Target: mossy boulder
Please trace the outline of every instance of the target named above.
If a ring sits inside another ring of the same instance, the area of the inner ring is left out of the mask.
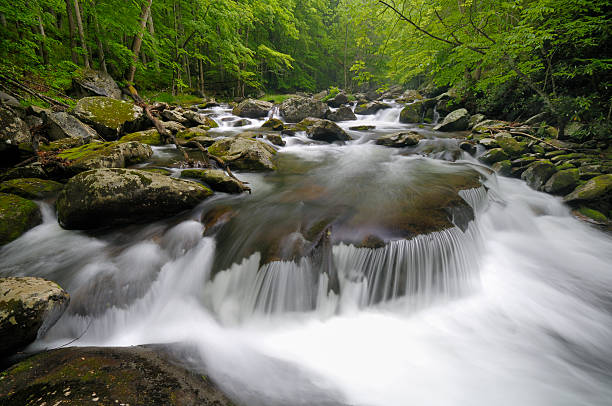
[[[58,140],[64,138],[82,138],[84,143],[87,143],[94,139],[98,139],[99,137],[97,133],[92,128],[78,120],[77,118],[65,112],[55,112],[47,115],[47,122],[48,128],[47,133],[50,140]]]
[[[526,146],[520,143],[509,133],[503,133],[497,134],[495,140],[500,147],[511,157],[517,157],[524,153],[526,149]]]
[[[463,131],[468,129],[468,127],[470,116],[466,109],[462,108],[451,112],[446,116],[442,122],[434,127],[434,130],[439,131],[447,132],[456,131]]]
[[[424,109],[424,101],[418,100],[413,103],[406,105],[402,110],[400,114],[400,123],[421,123]]]
[[[39,151],[61,151],[67,149],[73,148],[87,144],[83,138],[64,138],[62,139],[45,144],[41,143],[39,146]]]
[[[375,114],[379,111],[385,109],[391,108],[391,106],[385,103],[379,101],[375,101],[369,103],[357,105],[353,113],[361,115],[371,115]]]
[[[64,185],[61,183],[50,180],[45,180],[37,178],[19,178],[6,181],[0,183],[0,193],[14,194],[29,199],[42,199],[56,195],[63,189]]]
[[[346,121],[353,121],[357,119],[357,118],[351,108],[346,106],[342,106],[335,111],[328,113],[327,118],[328,119],[335,122]]]
[[[574,190],[578,184],[580,178],[580,174],[578,169],[569,169],[561,170],[557,168],[558,172],[554,173],[544,186],[543,191],[553,194],[562,195],[566,194]]]
[[[131,102],[121,101],[106,97],[86,97],[78,101],[74,109],[74,114],[82,121],[92,126],[103,138],[112,140],[116,139],[123,134],[139,131],[148,120],[143,114],[143,109]]]
[[[4,193],[0,193],[0,246],[8,243],[16,239],[24,233],[42,222],[41,214],[37,205],[32,201],[13,194]]]
[[[502,176],[511,176],[512,174],[512,164],[510,160],[504,160],[497,162],[492,165],[492,169],[498,174]]]
[[[148,145],[159,146],[164,144],[159,133],[156,129],[148,129],[150,130],[141,131],[133,133],[128,134],[120,138],[120,142],[128,142],[135,141],[144,144]]]
[[[246,189],[242,183],[226,174],[224,171],[216,169],[208,169],[204,170],[196,169],[190,169],[181,171],[181,178],[188,178],[200,180],[207,184],[212,189],[216,191],[235,194],[237,193],[241,193]]]
[[[261,141],[250,138],[237,136],[235,137],[224,138],[217,141],[208,148],[208,152],[224,160],[232,169],[252,171],[271,170],[275,170],[275,165],[273,161],[276,151],[272,146]]]
[[[285,100],[279,107],[280,112],[287,122],[293,123],[297,123],[308,117],[318,118],[322,118],[326,117],[329,111],[329,107],[323,102],[306,97],[297,96]]]
[[[307,128],[306,132],[308,137],[314,140],[327,142],[346,141],[351,140],[351,137],[340,127],[335,123],[330,120],[321,119],[315,121],[312,125]]]
[[[232,110],[232,114],[242,117],[253,118],[262,118],[267,117],[269,112],[273,108],[273,103],[265,101],[252,99],[246,99],[240,103]]]
[[[553,163],[548,160],[539,160],[529,165],[525,171],[521,174],[521,178],[532,188],[536,190],[541,190],[546,183],[553,175],[557,170]]]
[[[23,348],[45,333],[61,316],[69,302],[69,296],[57,283],[34,277],[9,277],[0,279],[0,356],[5,356]]]
[[[418,133],[413,131],[405,131],[391,134],[387,134],[380,137],[376,140],[376,144],[396,148],[400,148],[417,145],[421,139],[425,138]]]
[[[152,168],[147,168],[139,169],[146,172],[148,172],[160,174],[166,176],[171,176],[173,172],[165,168],[160,168],[154,167]]]
[[[597,224],[604,225],[608,223],[609,219],[604,214],[597,210],[583,206],[575,210],[574,214],[578,213],[578,217],[584,217],[588,221]]]
[[[120,169],[100,169],[84,172],[70,179],[57,201],[58,220],[63,227],[69,229],[86,229],[144,222],[165,218],[192,208],[212,194],[211,190],[198,183],[169,177],[161,174],[138,170]]]
[[[272,118],[268,120],[262,125],[262,129],[269,129],[275,131],[281,131],[285,128],[283,123],[280,119]]]
[[[4,372],[0,378],[0,399],[7,405],[84,405],[88,404],[111,405],[153,405],[176,406],[198,405],[205,406],[233,406],[232,402],[218,390],[207,376],[200,373],[196,374],[180,367],[181,363],[171,357],[171,349],[167,350],[160,346],[150,347],[133,346],[124,348],[76,347],[58,349],[37,354],[13,366]]]
[[[571,193],[564,197],[564,201],[572,205],[580,205],[584,204],[591,208],[596,209],[605,213],[609,213],[612,209],[612,174],[606,174],[592,178],[585,183],[579,186],[573,191]]]
[[[153,152],[150,146],[135,141],[127,142],[116,141],[112,142],[92,143],[62,151],[58,156],[68,161],[70,166],[76,171],[80,171],[98,168],[123,168],[127,166],[145,161],[151,157]]]
[[[486,153],[479,157],[479,160],[487,164],[491,165],[497,162],[507,160],[509,159],[509,157],[502,148],[494,148],[487,151]]]
[[[497,148],[500,146],[499,145],[495,139],[486,137],[488,138],[481,138],[479,141],[479,143],[489,149],[492,148]]]
[[[264,138],[271,143],[278,146],[284,146],[287,144],[286,143],[279,134],[265,134]]]

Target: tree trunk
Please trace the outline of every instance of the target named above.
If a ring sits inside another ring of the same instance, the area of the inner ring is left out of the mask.
[[[128,77],[128,82],[133,83],[138,59],[142,43],[145,28],[148,20],[149,14],[151,10],[152,0],[148,0],[143,6],[140,18],[140,25],[139,30],[134,39],[132,48],[133,58]]]
[[[79,4],[78,0],[74,0],[73,3],[74,3],[75,13],[78,28],[81,44],[84,54],[83,56],[84,60],[84,64],[86,68],[90,68],[89,55],[85,37],[82,20]]]
[[[204,84],[204,76],[203,61],[200,59],[198,59],[199,71],[199,86],[202,96],[204,96],[204,89],[205,91]]]
[[[345,33],[344,54],[344,83],[344,90],[347,91],[348,80],[347,63],[347,55],[348,35],[348,23],[346,26]]]
[[[49,63],[49,57],[45,44],[46,40],[46,36],[41,16],[40,17],[40,13],[38,16],[39,30],[40,36],[41,34],[40,49],[44,65],[48,65]]]
[[[157,44],[155,36],[154,24],[153,19],[153,14],[154,13],[150,12],[148,18],[148,26],[149,32],[153,40],[153,57],[155,65],[156,71],[160,71],[160,67],[159,60],[157,54]]]
[[[94,11],[93,18],[96,35],[97,44],[98,48],[99,63],[102,70],[106,73],[108,73],[105,59],[105,55],[103,45],[101,39],[101,35],[97,17],[96,3],[93,1]]]
[[[6,17],[4,13],[0,13],[0,22],[5,30],[7,27],[7,22]]]

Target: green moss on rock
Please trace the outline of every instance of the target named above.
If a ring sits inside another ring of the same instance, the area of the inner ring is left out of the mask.
[[[54,195],[58,193],[62,190],[64,185],[58,182],[34,178],[22,178],[10,180],[0,183],[0,193],[8,193],[17,195],[29,199],[43,199]]]
[[[582,205],[577,211],[584,216],[598,223],[607,223],[608,219],[604,214],[599,211],[583,206]]]
[[[3,245],[14,240],[30,229],[41,223],[42,219],[40,211],[37,205],[33,202],[16,195],[4,193],[0,193],[0,245]]]
[[[137,141],[143,144],[157,146],[163,145],[160,135],[156,129],[147,130],[133,133],[121,137],[120,141],[123,142]]]

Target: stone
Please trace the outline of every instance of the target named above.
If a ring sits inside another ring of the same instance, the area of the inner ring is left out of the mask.
[[[65,150],[58,154],[58,157],[65,159],[73,170],[78,171],[101,168],[123,168],[133,164],[139,163],[148,159],[152,156],[153,152],[150,146],[134,141],[126,142],[117,141],[113,142],[97,142],[88,144],[78,147]]]
[[[502,176],[511,176],[512,174],[512,165],[510,160],[504,160],[495,163],[492,165],[492,169],[498,174]]]
[[[389,147],[400,148],[417,145],[421,139],[425,138],[418,133],[411,131],[404,131],[391,134],[384,135],[380,137],[376,140],[376,144],[385,146]]]
[[[479,157],[479,160],[487,164],[491,165],[497,162],[507,160],[510,158],[501,148],[494,148],[487,151],[486,153]]]
[[[266,134],[265,137],[265,139],[269,141],[271,143],[278,146],[284,146],[287,144],[286,143],[279,134]]]
[[[261,128],[264,129],[269,129],[275,131],[282,131],[285,127],[282,121],[278,119],[274,118],[271,118],[264,123]]]
[[[200,180],[207,184],[212,190],[226,193],[235,194],[244,192],[245,188],[242,183],[226,174],[223,170],[215,169],[208,169],[204,170],[196,169],[188,169],[181,172],[181,178],[188,178]]]
[[[32,115],[28,115],[23,119],[27,126],[29,130],[32,130],[33,128],[42,127],[45,123],[42,118]]]
[[[569,169],[561,170],[557,167],[558,171],[553,174],[543,187],[543,191],[548,193],[560,195],[564,195],[574,190],[578,184],[580,177],[580,173],[578,169]]]
[[[329,142],[342,141],[347,141],[352,139],[345,131],[332,121],[323,119],[316,119],[314,124],[308,127],[306,131],[308,137],[314,140],[321,141]]]
[[[0,183],[0,193],[12,194],[20,196],[27,199],[44,199],[58,194],[63,189],[64,185],[61,183],[50,180],[45,180],[37,178],[19,178],[17,179],[8,180]]]
[[[354,112],[355,114],[364,115],[372,115],[376,113],[381,110],[392,107],[385,103],[376,101],[365,104],[361,104],[356,106]]]
[[[479,143],[489,149],[492,148],[497,148],[500,146],[499,145],[495,139],[489,138],[483,138],[479,140]]]
[[[197,374],[181,366],[184,360],[173,357],[173,350],[184,353],[189,350],[181,347],[156,346],[108,347],[73,347],[44,351],[24,360],[5,371],[0,382],[0,397],[5,405],[20,405],[33,404],[42,406],[77,405],[174,405],[231,406],[235,404],[224,395],[212,382],[204,370]],[[205,361],[197,360],[200,365]]]
[[[470,116],[466,109],[463,108],[450,112],[444,119],[442,123],[435,126],[434,129],[436,131],[451,132],[449,131],[463,131],[468,129],[468,125]]]
[[[415,101],[423,99],[423,96],[416,90],[412,89],[408,89],[403,93],[401,97],[398,101],[406,103],[411,103]]]
[[[329,107],[325,103],[305,97],[301,97],[293,97],[286,100],[279,106],[279,111],[286,121],[292,123],[297,123],[308,117],[319,118],[321,119],[326,117],[329,111]]]
[[[91,96],[100,96],[112,98],[117,100],[121,100],[122,93],[118,85],[108,73],[103,72],[90,69],[83,68],[77,71],[72,83],[72,87],[70,93],[77,98],[81,98]]]
[[[179,111],[175,110],[167,110],[169,109],[165,110],[161,113],[162,118],[166,121],[172,121],[177,122],[181,124],[186,125],[190,123],[190,120],[184,117]]]
[[[238,104],[232,111],[232,114],[242,117],[253,118],[263,118],[267,117],[269,112],[272,108],[274,106],[273,103],[265,101],[252,99],[246,99]]]
[[[55,113],[51,113],[47,116],[48,130],[47,132],[50,140],[58,140],[64,138],[82,138],[85,144],[94,139],[99,139],[98,134],[90,127],[83,123],[73,116],[64,112],[57,112]]]
[[[600,211],[583,206],[580,207],[572,213],[576,215],[580,218],[592,223],[600,225],[606,225],[610,220],[602,213]]]
[[[372,130],[376,128],[376,126],[372,125],[361,125],[357,126],[349,127],[349,130],[354,131],[368,131]]]
[[[477,148],[475,144],[472,142],[468,141],[464,141],[459,144],[459,148],[463,150],[472,155],[473,155],[477,152]]]
[[[2,91],[0,91],[0,104],[11,107],[16,107],[20,106],[20,104],[18,100],[14,97]]]
[[[161,122],[162,127],[167,131],[168,131],[173,134],[177,134],[180,131],[184,130],[185,128],[186,127],[182,124],[178,122],[172,121],[167,121],[165,122]]]
[[[42,222],[41,214],[37,205],[33,202],[13,194],[0,193],[0,246],[8,243],[16,239],[24,233]]]
[[[485,120],[478,123],[473,126],[472,131],[476,133],[490,133],[490,129],[496,129],[506,127],[510,124],[504,121],[494,120]],[[469,124],[469,119],[468,122]]]
[[[335,111],[328,113],[327,118],[328,119],[335,122],[346,121],[350,121],[357,120],[357,118],[353,112],[350,107],[344,106],[339,108]]]
[[[500,147],[511,157],[517,157],[524,153],[526,149],[526,146],[521,144],[516,140],[512,136],[510,133],[501,132],[496,136],[495,140]]]
[[[141,131],[129,134],[123,136],[118,140],[121,142],[136,142],[147,145],[159,146],[164,144],[163,143],[160,135],[156,129],[148,129],[150,130]]]
[[[252,171],[269,170],[276,170],[273,160],[276,151],[272,146],[261,141],[250,138],[236,136],[225,138],[218,140],[208,148],[208,152],[222,159],[229,165],[231,169]]]
[[[339,107],[349,102],[349,100],[346,94],[342,92],[340,92],[333,98],[327,101],[327,104],[332,107]]]
[[[247,119],[240,119],[232,122],[231,121],[231,126],[234,127],[240,127],[247,126],[251,124],[251,121]]]
[[[25,122],[20,118],[14,110],[8,107],[0,105],[0,142],[8,145],[16,146],[21,143],[31,142],[31,135]]]
[[[478,123],[484,121],[486,117],[482,114],[475,114],[471,116],[468,122],[468,128],[471,129]]]
[[[201,125],[210,128],[217,128],[218,126],[215,120],[203,114],[197,112],[191,111],[187,111],[182,115],[186,118],[194,125]]]
[[[143,114],[143,109],[130,102],[116,100],[106,97],[86,97],[79,100],[74,109],[75,116],[87,124],[91,125],[104,139],[111,140],[117,139],[120,135],[141,130],[148,120]]]
[[[569,194],[564,197],[564,201],[572,205],[579,204],[587,204],[588,206],[602,211],[608,213],[612,210],[612,174],[607,174],[593,177],[585,183],[579,186]]]
[[[39,337],[43,336],[55,323],[63,313],[69,302],[69,295],[56,283],[38,277],[9,277],[0,279],[0,357],[8,355],[25,347]]]
[[[63,227],[69,229],[88,229],[146,222],[169,217],[194,207],[212,194],[211,190],[198,183],[174,178],[151,172],[129,169],[97,169],[84,172],[71,178],[57,200],[58,220]]]
[[[546,183],[557,170],[553,163],[548,160],[538,160],[528,166],[526,170],[521,174],[521,178],[532,188],[536,190],[541,190]]]
[[[413,103],[406,105],[402,110],[400,114],[400,123],[421,123],[425,109],[425,100],[418,100]]]

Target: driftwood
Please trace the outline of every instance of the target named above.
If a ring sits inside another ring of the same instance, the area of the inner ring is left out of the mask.
[[[488,130],[492,136],[504,132],[509,132],[507,133],[523,136],[540,142],[557,150],[562,150],[575,151],[574,149],[565,147],[559,147],[550,143],[543,139],[532,135],[527,133],[523,131],[517,131],[520,130],[528,130],[524,127],[519,127],[505,126],[507,127],[488,128]]]

